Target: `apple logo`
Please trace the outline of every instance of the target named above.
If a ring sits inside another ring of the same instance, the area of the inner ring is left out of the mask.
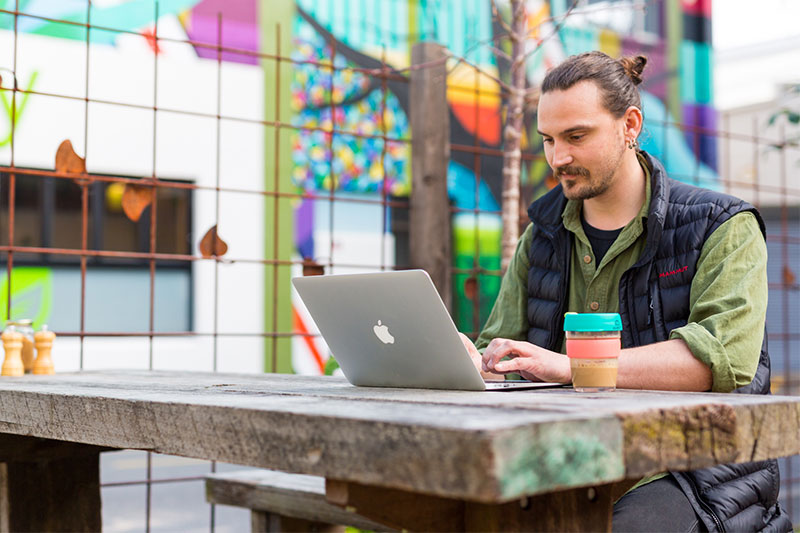
[[[381,320],[378,320],[378,325],[373,326],[373,330],[378,339],[385,344],[394,344],[394,337],[390,334],[387,325],[382,325]]]

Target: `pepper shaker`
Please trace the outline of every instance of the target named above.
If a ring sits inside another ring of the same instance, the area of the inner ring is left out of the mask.
[[[55,337],[55,333],[48,330],[47,326],[43,325],[41,329],[34,334],[35,344],[37,355],[33,368],[33,373],[41,375],[44,374],[54,374],[54,367],[51,355],[52,348]]]

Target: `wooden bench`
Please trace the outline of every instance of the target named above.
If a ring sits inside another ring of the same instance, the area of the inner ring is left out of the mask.
[[[276,471],[249,469],[206,475],[206,500],[211,503],[251,509],[251,525],[253,533],[289,531],[343,532],[346,526],[375,531],[391,531],[384,526],[361,516],[349,509],[330,504],[325,497],[325,478],[316,476],[284,473]]]

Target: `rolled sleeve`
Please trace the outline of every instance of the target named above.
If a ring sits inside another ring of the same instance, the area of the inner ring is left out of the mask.
[[[734,216],[720,226],[707,240],[701,252],[690,293],[690,315],[686,325],[671,332],[670,339],[683,339],[694,356],[708,366],[712,373],[712,392],[729,392],[752,381],[757,368],[764,332],[768,294],[766,244],[756,219],[752,213],[746,212]]]

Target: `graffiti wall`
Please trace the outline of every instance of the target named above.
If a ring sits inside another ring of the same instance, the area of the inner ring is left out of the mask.
[[[710,2],[653,2],[641,9],[632,9],[629,1],[582,2],[570,12],[567,0],[529,0],[527,6],[531,40],[528,44],[527,76],[531,86],[540,82],[548,69],[570,55],[597,48],[612,56],[645,54],[649,60],[642,92],[646,125],[641,140],[643,148],[664,161],[668,171],[678,179],[716,186],[714,139],[697,134],[692,127],[713,128],[715,117],[710,96]],[[333,61],[337,66],[374,67],[385,57],[390,66],[401,71],[409,65],[411,45],[420,40],[435,40],[469,63],[451,67],[448,78],[452,144],[500,150],[503,107],[496,78],[506,79],[509,64],[497,49],[508,49],[501,26],[493,22],[491,4],[488,0],[415,1],[297,0],[294,55],[298,60]],[[381,168],[381,140],[330,139],[316,133],[298,135],[294,149],[296,183],[305,190],[328,191],[334,174],[338,190],[377,195],[383,173],[393,195],[407,194],[409,181],[408,145],[391,146],[392,155]],[[298,69],[293,94],[297,124],[330,123],[333,99],[337,127],[375,133],[385,128],[392,136],[409,137],[407,92],[402,85],[393,86],[385,103],[386,123],[382,125],[380,88],[359,75],[333,76],[311,67]],[[460,213],[453,217],[454,266],[463,269],[481,268],[489,272],[468,283],[470,274],[454,275],[454,320],[463,331],[478,331],[490,312],[500,279],[490,273],[499,269],[501,223],[497,214]],[[501,184],[501,158],[452,150],[448,178],[449,193],[454,207],[499,211]],[[529,199],[540,195],[548,189],[549,169],[542,158],[532,157],[523,167],[523,185]],[[526,153],[538,157],[542,152],[535,125],[535,113],[526,114],[524,146]],[[308,242],[302,253],[314,257],[314,247]],[[507,3],[499,2],[500,10],[508,10]],[[478,252],[480,265],[473,265]]]
[[[454,276],[454,318],[460,330],[477,332],[487,317],[499,287],[501,157],[485,154],[500,150],[504,114],[498,79],[507,79],[509,65],[502,52],[509,49],[501,25],[494,20],[490,0],[295,0],[291,29],[291,56],[296,62],[291,82],[292,124],[298,127],[291,140],[291,177],[294,190],[324,197],[334,191],[337,196],[375,200],[373,208],[332,207],[321,201],[294,202],[295,224],[284,237],[295,243],[296,258],[310,258],[326,263],[392,266],[406,257],[403,235],[392,233],[394,212],[384,210],[378,199],[408,197],[410,186],[410,139],[408,83],[389,81],[384,92],[378,79],[352,70],[332,70],[323,66],[378,68],[384,63],[406,76],[412,44],[423,40],[440,42],[464,62],[448,62],[448,95],[452,145],[478,147],[485,155],[453,148],[448,173],[448,191],[454,207],[483,212],[460,212],[453,217],[453,265],[463,270],[482,269],[475,280],[468,273]],[[586,0],[573,9],[569,0],[527,0],[529,29],[527,79],[532,86],[540,82],[547,70],[571,54],[597,49],[614,56],[644,53],[649,60],[642,91],[646,127],[640,140],[643,148],[663,160],[673,177],[715,187],[716,147],[712,138],[701,133],[717,125],[711,99],[710,0],[694,2],[656,1],[634,9],[630,0]],[[94,3],[88,13],[86,0],[39,1],[19,0],[19,10],[28,14],[17,19],[19,33],[83,43],[102,48],[127,47],[132,32],[187,39],[192,43],[180,49],[187,61],[230,64],[252,69],[268,69],[256,54],[265,48],[259,40],[271,35],[262,9],[270,3],[253,0],[135,0]],[[536,130],[534,109],[525,116],[523,187],[527,200],[543,194],[551,184]],[[303,342],[294,343],[295,368],[314,373],[324,366],[327,348]],[[312,326],[301,305],[294,306],[295,331],[308,331]],[[53,23],[56,18],[122,30],[86,32],[84,26]],[[158,54],[171,43],[151,39],[140,54]],[[13,32],[15,16],[0,12],[0,31]],[[37,70],[18,79],[22,87],[37,87]],[[24,96],[17,104],[17,121],[24,122],[29,103]],[[11,13],[17,0],[0,0],[0,7]],[[8,94],[2,91],[6,120],[11,112]],[[272,173],[266,153],[262,177]],[[240,50],[216,52],[215,44]],[[507,16],[508,2],[499,1],[500,11]],[[0,143],[8,144],[7,131],[1,131]],[[332,127],[355,135],[329,133]],[[370,246],[380,250],[363,255]]]

